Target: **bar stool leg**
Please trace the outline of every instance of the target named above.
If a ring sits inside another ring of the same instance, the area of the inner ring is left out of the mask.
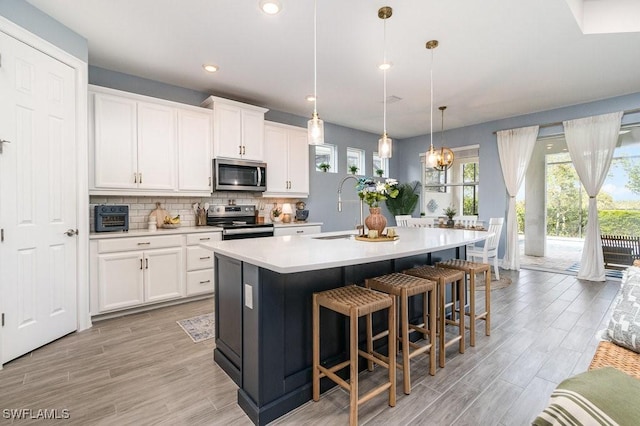
[[[458,280],[457,284],[458,284],[459,299],[461,316],[460,314],[459,319],[460,341],[459,349],[459,353],[463,354],[465,350],[465,332],[466,334],[465,325],[465,317],[464,313],[465,299],[464,276],[462,279]],[[453,305],[455,311],[455,302]]]
[[[428,327],[429,331],[429,341],[431,345],[429,352],[429,373],[431,376],[435,375],[436,369],[436,315],[437,308],[436,301],[437,288],[438,287],[434,286],[433,290],[428,298],[429,300],[429,313],[428,317],[429,323]],[[428,294],[424,293],[422,297],[426,300]],[[427,327],[426,317],[425,319],[425,327]],[[426,309],[426,301],[425,303],[425,311]]]
[[[428,293],[422,293],[423,303],[423,316],[422,321],[423,319],[424,328],[431,332],[431,327],[427,325],[430,324],[430,320],[428,323],[428,318],[430,319],[434,315],[434,311],[430,309],[431,304],[431,300],[435,302],[435,287],[429,296]],[[428,339],[431,334],[426,332],[423,335],[423,339]],[[433,340],[429,340],[430,343],[433,344]]]
[[[470,346],[475,347],[476,320],[475,299],[475,272],[467,274],[469,275],[469,293],[470,315]],[[464,311],[462,311],[462,316],[464,316]],[[464,309],[464,304],[461,308]]]
[[[372,321],[372,314],[370,313],[366,315],[366,327],[367,343],[366,341],[367,353],[373,353],[373,344]],[[367,367],[368,371],[373,371],[374,369],[373,361],[367,359]]]
[[[396,309],[395,298],[393,303],[388,309],[388,322],[389,334],[388,338],[389,354],[394,354],[394,356],[389,356],[389,367],[388,369],[390,385],[389,396],[389,401],[388,405],[392,407],[396,406],[396,369],[397,367],[395,354],[397,346],[396,321]]]
[[[350,314],[350,335],[349,339],[350,343],[350,413],[349,418],[350,426],[357,426],[358,412],[358,318],[356,310],[352,307]]]
[[[402,289],[400,298],[401,310],[401,321],[400,319],[402,345],[403,375],[403,379],[404,393],[409,395],[411,391],[410,374],[410,367],[409,354],[410,356],[408,317],[408,298],[406,289]]]
[[[439,366],[444,369],[445,365],[445,356],[446,352],[445,343],[445,296],[446,290],[445,285],[440,279],[438,282],[437,294],[438,302],[437,312],[438,318],[438,340],[439,340],[438,344],[440,353],[439,354]]]
[[[312,314],[313,322],[312,320],[313,348],[313,370],[312,374],[313,388],[313,401],[319,401],[320,392],[319,379],[319,372],[318,368],[320,360],[320,356],[319,339],[320,335],[319,330],[319,306],[317,302],[317,295],[313,293]]]

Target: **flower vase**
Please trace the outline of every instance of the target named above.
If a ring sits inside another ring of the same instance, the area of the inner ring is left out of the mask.
[[[453,228],[455,224],[454,220],[451,218],[449,218],[446,223],[446,226],[449,228]]]
[[[369,230],[378,230],[378,236],[382,236],[382,232],[385,228],[387,223],[385,216],[380,213],[380,207],[370,207],[369,212],[370,210],[370,215],[365,218],[365,224]]]

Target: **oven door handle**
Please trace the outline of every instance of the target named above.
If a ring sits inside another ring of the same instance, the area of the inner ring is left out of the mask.
[[[229,229],[223,229],[223,235],[229,235],[252,234],[273,233],[273,227],[262,227],[258,228],[251,228]]]

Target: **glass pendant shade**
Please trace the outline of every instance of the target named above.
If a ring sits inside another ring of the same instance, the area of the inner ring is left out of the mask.
[[[307,131],[308,129],[308,145],[320,145],[324,144],[324,122],[318,116],[317,112],[314,112],[311,119],[308,122]]]
[[[378,142],[378,156],[381,158],[392,158],[392,139],[388,137],[387,133],[384,133]]]

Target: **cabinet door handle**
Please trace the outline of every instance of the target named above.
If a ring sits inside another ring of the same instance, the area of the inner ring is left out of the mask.
[[[202,284],[205,284],[210,283],[210,280],[206,280],[205,281],[201,281],[198,283]]]
[[[241,145],[237,146],[239,147],[239,155],[242,155],[242,146]]]
[[[211,187],[212,185],[212,180],[211,175],[208,179],[208,186]]]
[[[138,243],[136,244],[138,245],[150,245],[150,242],[140,242]]]
[[[304,233],[304,230],[299,230],[295,232],[299,234]]]
[[[141,185],[143,181],[142,178],[142,173],[139,173],[139,182]]]
[[[246,153],[245,151],[246,147],[244,146],[242,146],[242,155],[245,155]]]
[[[206,241],[210,240],[210,237],[204,237],[200,238],[200,241]]]
[[[138,183],[137,180],[137,173],[134,173],[134,183]]]
[[[145,269],[149,269],[149,265],[148,258],[145,258]]]
[[[211,257],[209,256],[205,256],[207,257],[200,257],[200,260],[204,260],[211,259]]]
[[[140,258],[140,270],[144,269],[143,268],[143,260],[144,259]]]

